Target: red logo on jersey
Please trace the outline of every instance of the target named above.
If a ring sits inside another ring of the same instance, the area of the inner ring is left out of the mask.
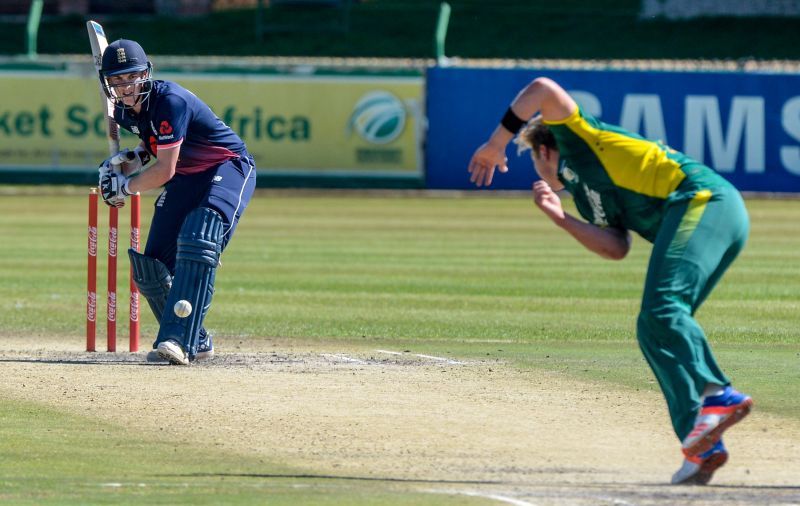
[[[173,132],[173,128],[168,121],[165,120],[160,123],[159,132],[159,134],[163,135],[167,135]]]
[[[157,152],[158,148],[157,144],[157,140],[155,136],[151,135],[150,137],[149,135],[149,142],[150,150],[153,154],[153,155],[157,156]]]

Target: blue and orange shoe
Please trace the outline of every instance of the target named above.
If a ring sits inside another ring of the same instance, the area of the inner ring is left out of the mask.
[[[722,394],[706,398],[691,432],[682,442],[682,451],[686,457],[696,457],[713,448],[721,438],[725,431],[748,415],[753,405],[753,401],[751,397],[737,391],[728,385]]]
[[[721,439],[710,449],[704,453],[694,457],[686,457],[681,468],[672,476],[671,483],[674,485],[705,485],[709,483],[712,478],[715,471],[721,467],[727,462],[729,455]]]

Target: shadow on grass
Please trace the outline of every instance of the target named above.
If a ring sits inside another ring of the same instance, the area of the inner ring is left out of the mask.
[[[93,358],[85,357],[63,358],[43,358],[22,357],[18,358],[0,358],[0,363],[31,363],[73,365],[118,365],[141,366],[169,366],[170,364],[166,362],[147,362],[143,357]]]
[[[349,476],[324,475],[304,474],[291,474],[245,473],[188,473],[185,474],[159,475],[163,477],[180,478],[211,478],[215,477],[226,478],[244,478],[267,479],[304,479],[365,481],[415,483],[446,484],[498,485],[507,483],[502,481],[482,480],[445,480],[401,478],[383,477]]]

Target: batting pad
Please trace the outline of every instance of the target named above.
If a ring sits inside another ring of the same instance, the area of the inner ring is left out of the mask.
[[[166,304],[168,294],[172,285],[172,277],[165,264],[157,259],[144,255],[131,248],[128,252],[132,268],[132,275],[140,293],[144,296],[156,318],[160,323]]]
[[[198,208],[189,213],[178,235],[175,273],[162,315],[161,324],[156,342],[159,343],[171,339],[181,343],[191,360],[196,354],[202,323],[210,305],[214,290],[214,279],[222,248],[221,244],[222,240],[223,220],[217,212],[208,208]],[[192,312],[185,318],[178,317],[172,309],[179,300],[186,300],[191,304]]]

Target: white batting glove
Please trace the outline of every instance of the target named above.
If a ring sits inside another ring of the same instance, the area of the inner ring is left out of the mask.
[[[150,153],[140,145],[131,150],[126,148],[121,151],[112,157],[112,164],[119,164],[126,163],[129,173],[138,171],[139,169],[148,164],[151,158]]]
[[[108,158],[101,163],[99,168],[101,175],[104,170],[110,171],[114,165],[120,166],[125,163],[127,173],[132,173],[138,171],[152,159],[148,151],[139,145],[132,150],[127,148]]]
[[[129,189],[129,179],[124,175],[117,173],[112,170],[107,171],[101,171],[101,174],[99,183],[101,195],[104,202],[110,206],[117,207],[122,207],[126,196],[132,195]]]

